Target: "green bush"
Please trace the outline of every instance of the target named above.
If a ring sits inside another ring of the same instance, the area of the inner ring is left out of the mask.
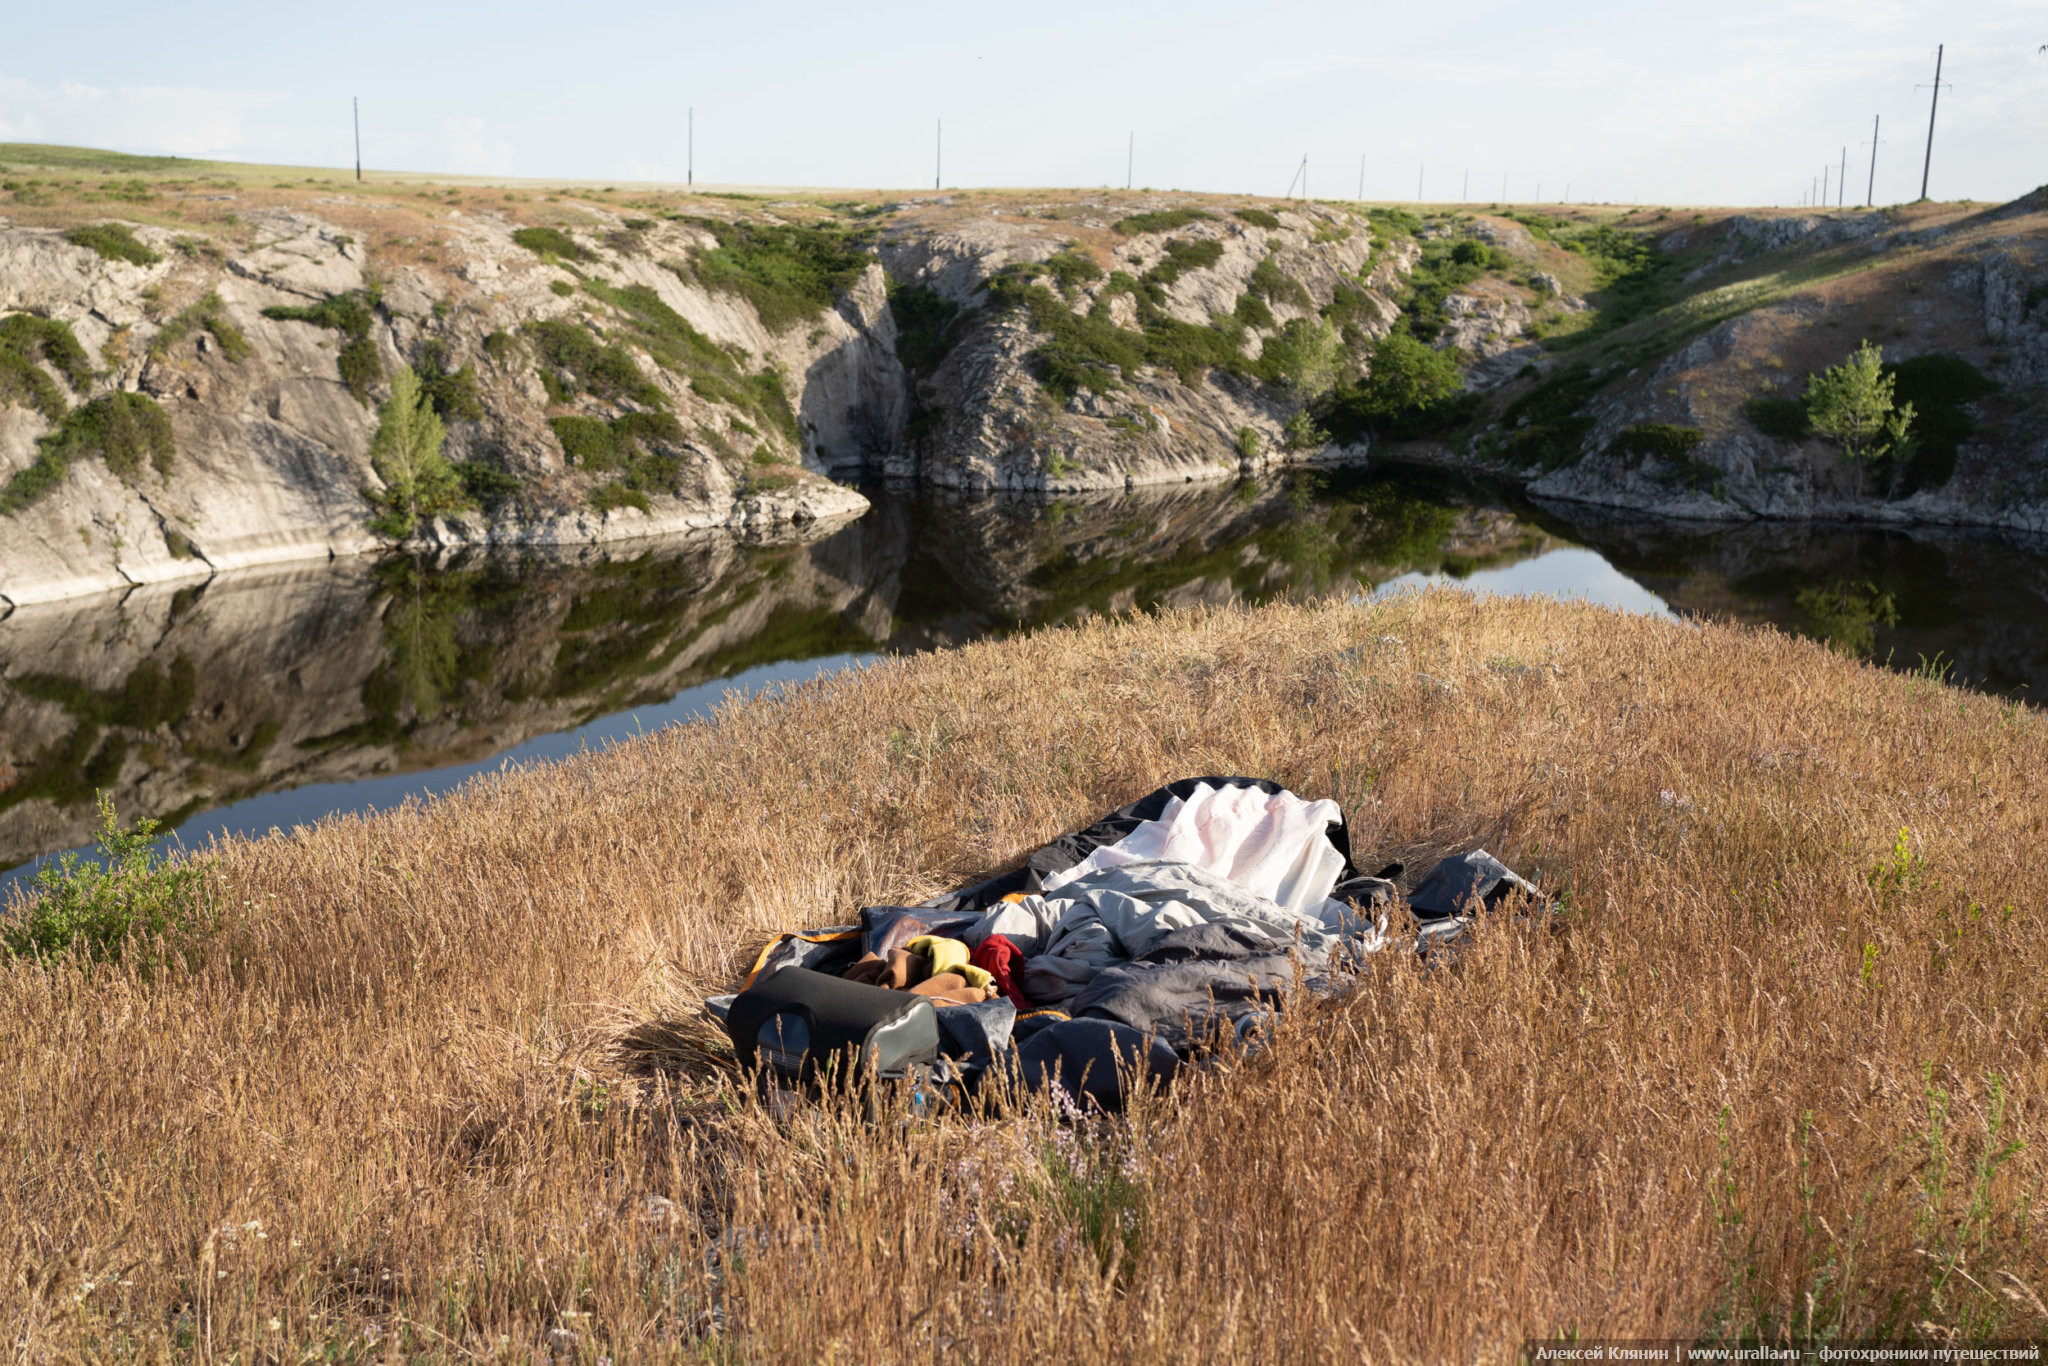
[[[14,474],[0,493],[0,515],[11,514],[33,503],[61,483],[73,463],[97,454],[124,484],[138,481],[145,461],[167,480],[175,463],[175,440],[169,418],[154,400],[143,394],[118,391],[100,396],[65,415],[59,427],[39,440],[36,461]]]
[[[1975,433],[1976,423],[1965,405],[1997,392],[1998,386],[1968,361],[1951,354],[1933,353],[1884,366],[1893,379],[1895,401],[1914,408],[1914,449],[1895,483],[1902,495],[1921,488],[1944,486],[1953,475],[1959,447]]]
[[[1075,288],[1102,278],[1104,272],[1100,264],[1091,256],[1070,246],[1043,262],[1046,270],[1063,292],[1070,292]]]
[[[512,234],[513,242],[545,259],[579,262],[593,260],[593,254],[560,229],[545,227],[530,227],[517,230]]]
[[[1502,414],[1502,425],[1510,430],[1502,450],[1511,463],[1522,466],[1535,464],[1548,471],[1577,462],[1583,455],[1583,444],[1595,424],[1580,410],[1618,371],[1597,377],[1581,364],[1560,371],[1517,398]]]
[[[1759,433],[1782,440],[1801,440],[1813,434],[1803,398],[1777,395],[1761,395],[1748,401],[1743,408],[1744,416]]]
[[[1635,460],[1656,459],[1669,462],[1684,461],[1704,439],[1705,433],[1697,428],[1661,423],[1640,423],[1625,429],[1613,440],[1612,449]]]
[[[1270,212],[1255,208],[1242,208],[1234,211],[1236,217],[1250,225],[1269,230],[1275,230],[1281,227],[1281,220]]]
[[[598,487],[591,492],[588,499],[589,506],[601,515],[618,508],[632,507],[646,513],[651,511],[650,501],[643,492],[633,489],[618,481],[614,481]]]
[[[896,328],[895,353],[905,367],[915,375],[930,375],[949,353],[954,343],[953,325],[959,312],[958,306],[926,286],[903,286],[890,291],[889,301]]]
[[[1232,317],[1243,326],[1265,330],[1277,327],[1277,322],[1267,303],[1257,295],[1248,291],[1239,297],[1233,311]]]
[[[430,338],[422,344],[416,370],[423,390],[437,414],[445,420],[481,420],[485,414],[478,390],[478,378],[473,366],[465,365],[454,371],[447,370],[444,342],[438,338]]]
[[[1172,239],[1166,244],[1164,258],[1141,277],[1141,285],[1147,287],[1147,295],[1156,303],[1162,300],[1165,287],[1175,283],[1184,271],[1209,268],[1217,264],[1223,256],[1223,243],[1213,240],[1188,241],[1180,239]]]
[[[98,863],[67,853],[39,870],[31,886],[29,902],[23,914],[0,922],[0,947],[17,959],[47,960],[73,954],[91,962],[152,961],[163,947],[193,948],[212,929],[202,867],[162,862],[153,849],[159,825],[148,818],[124,828],[109,797],[99,795]]]
[[[1305,407],[1295,412],[1284,425],[1283,436],[1285,448],[1291,451],[1300,451],[1317,449],[1330,442],[1330,434],[1317,423]]]
[[[625,314],[627,332],[663,370],[688,377],[692,390],[708,400],[738,407],[794,445],[801,443],[800,428],[781,373],[771,365],[749,375],[741,366],[746,352],[720,346],[704,336],[645,286],[614,288],[592,280],[585,285],[592,294]],[[658,388],[650,383],[629,396],[646,407],[663,408],[667,403]]]
[[[747,300],[770,332],[785,332],[834,305],[840,292],[850,287],[873,260],[867,232],[791,225],[731,224],[708,219],[692,219],[693,223],[715,235],[717,246],[693,252],[690,265],[703,287],[737,294]]]
[[[91,249],[104,259],[122,261],[141,266],[157,264],[163,257],[135,238],[131,228],[126,224],[110,222],[76,227],[64,233],[66,240],[73,244]]]
[[[216,292],[211,291],[165,324],[150,341],[149,354],[160,357],[198,328],[203,327],[213,335],[223,353],[230,361],[238,363],[247,358],[251,349],[246,337],[225,315],[225,306]]]
[[[1371,354],[1369,371],[1363,381],[1343,387],[1324,417],[1324,424],[1338,440],[1350,445],[1372,431],[1403,440],[1429,435],[1461,417],[1467,408],[1462,395],[1462,373],[1455,353],[1436,350],[1408,335],[1396,332],[1378,341]]]
[[[499,366],[509,366],[517,360],[520,348],[517,337],[499,328],[483,337],[482,348],[486,356]]]
[[[1260,452],[1261,438],[1257,430],[1246,424],[1238,429],[1235,440],[1235,448],[1241,461],[1248,462],[1255,460]]]
[[[312,306],[274,306],[263,309],[264,316],[275,320],[298,321],[340,332],[346,339],[337,356],[339,376],[351,395],[367,407],[373,386],[384,376],[381,355],[370,335],[381,298],[375,288],[333,295]]]
[[[454,463],[453,468],[468,499],[487,509],[494,509],[517,499],[523,485],[517,475],[497,465],[477,458]]]
[[[1322,310],[1322,316],[1336,327],[1346,346],[1355,351],[1364,351],[1371,343],[1370,329],[1382,322],[1379,305],[1371,293],[1363,288],[1341,281],[1334,287],[1332,303]]]
[[[1266,342],[1258,364],[1262,376],[1271,382],[1285,385],[1306,398],[1317,398],[1329,392],[1338,380],[1342,346],[1337,329],[1323,318],[1311,317],[1291,320]]]
[[[26,313],[17,313],[0,320],[0,403],[30,407],[54,422],[62,418],[67,409],[66,398],[36,362],[45,361],[61,373],[75,391],[83,392],[95,377],[88,356],[67,323]]]
[[[1112,226],[1119,235],[1130,236],[1160,232],[1174,231],[1199,221],[1215,221],[1214,215],[1199,210],[1181,209],[1138,214],[1121,219]]]
[[[542,366],[541,377],[552,401],[564,402],[586,393],[605,400],[631,399],[649,406],[666,406],[666,396],[647,379],[628,350],[614,343],[605,343],[588,327],[557,318],[528,322],[523,328],[531,339]]]
[[[1420,232],[1424,223],[1420,216],[1400,208],[1382,208],[1373,211],[1371,222],[1375,230],[1389,237],[1416,237]]]
[[[1270,304],[1281,304],[1306,309],[1312,306],[1312,299],[1306,287],[1283,271],[1271,255],[1260,261],[1248,279],[1248,291]]]

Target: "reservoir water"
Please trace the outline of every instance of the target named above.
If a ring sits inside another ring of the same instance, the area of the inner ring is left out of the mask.
[[[807,545],[752,546],[721,538],[618,546],[565,555],[342,562],[18,610],[0,620],[0,870],[0,906],[48,855],[90,842],[96,792],[109,792],[122,818],[157,817],[189,849],[223,833],[257,834],[440,794],[505,764],[544,761],[705,715],[723,700],[901,653],[1102,614],[1189,604],[1382,594],[1442,581],[1480,592],[1571,597],[1657,615],[1764,622],[1893,667],[1927,667],[1965,684],[2028,699],[2048,689],[2048,543],[1995,535],[1782,524],[1717,527],[1662,524],[1575,507],[1533,505],[1485,484],[1429,471],[1386,469],[1300,474],[1267,483],[1027,501],[875,489],[867,516]]]

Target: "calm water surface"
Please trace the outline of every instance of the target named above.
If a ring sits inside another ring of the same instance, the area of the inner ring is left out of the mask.
[[[2007,537],[1782,525],[1703,529],[1519,501],[1485,485],[1424,471],[1379,471],[1297,476],[1277,483],[1052,500],[978,499],[877,490],[867,517],[807,546],[750,547],[713,539],[552,557],[349,563],[30,609],[0,619],[0,869],[0,902],[49,855],[90,841],[95,791],[111,792],[122,817],[157,816],[187,847],[433,796],[507,765],[549,760],[705,715],[721,701],[896,654],[1108,612],[1334,594],[1376,596],[1443,581],[1485,593],[1565,596],[1656,615],[1765,622],[1898,667],[1931,661],[1960,682],[2026,698],[2048,687],[2048,545]]]

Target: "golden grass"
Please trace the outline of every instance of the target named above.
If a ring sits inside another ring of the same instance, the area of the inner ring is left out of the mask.
[[[364,1357],[788,1360],[1503,1360],[1530,1334],[2048,1334],[2038,1205],[2043,1185],[2046,730],[2038,712],[1848,662],[1784,635],[1438,592],[1364,607],[1283,605],[1086,625],[886,663],[579,760],[478,783],[433,805],[217,849],[210,876],[230,919],[204,965],[156,975],[17,964],[2,971],[0,1337],[16,1359]],[[1345,805],[1361,864],[1479,842],[1571,898],[1560,930],[1496,923],[1454,971],[1382,954],[1352,999],[1292,1016],[1266,1056],[1214,1068],[1116,1124],[1069,1131],[1039,1107],[1013,1119],[865,1120],[855,1106],[761,1107],[727,1071],[721,1040],[695,1014],[767,934],[942,890],[1174,776],[1261,773]]]

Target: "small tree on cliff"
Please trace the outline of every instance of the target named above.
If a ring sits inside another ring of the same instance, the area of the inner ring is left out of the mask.
[[[370,524],[376,532],[400,541],[413,533],[420,519],[458,510],[468,505],[459,477],[442,454],[446,430],[411,367],[402,365],[392,378],[392,396],[380,409],[379,426],[371,447],[372,465],[386,486],[382,494],[370,496],[383,510]]]
[[[1896,454],[1901,464],[1910,452],[1911,426],[1915,413],[1912,403],[1894,406],[1895,376],[1884,372],[1882,349],[1865,340],[1847,361],[1809,379],[1805,398],[1812,431],[1838,443],[1850,459],[1870,465]]]

